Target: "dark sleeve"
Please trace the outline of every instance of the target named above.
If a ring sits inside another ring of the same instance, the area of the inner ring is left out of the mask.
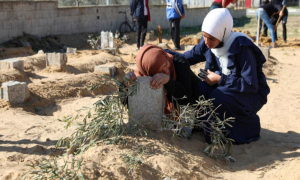
[[[135,1],[137,0],[130,0],[130,9],[132,16],[134,13],[136,8],[136,4]]]
[[[281,9],[280,10],[278,9],[273,5],[272,6],[272,14],[271,15],[273,15],[275,13],[279,12]]]
[[[235,59],[236,66],[238,66],[237,68],[241,70],[240,75],[232,75],[234,74],[226,75],[222,74],[221,79],[219,83],[219,85],[224,86],[232,90],[237,92],[250,93],[256,93],[258,90],[258,88],[257,65],[255,57],[252,51],[249,47],[243,46],[242,46],[240,52],[233,57],[231,57]]]
[[[183,55],[186,60],[187,60],[190,65],[193,65],[198,63],[201,62],[205,61],[207,59],[204,56],[203,52],[202,54],[202,49],[205,48],[205,43],[203,37],[202,37],[199,43],[195,46],[189,51],[186,51]]]
[[[191,102],[192,97],[191,80],[191,73],[194,73],[190,70],[190,66],[188,63],[183,57],[175,55],[173,63],[174,63],[176,74],[176,80],[170,79],[168,83],[164,85],[165,88],[167,92],[167,97],[169,101],[174,103],[174,97],[179,105],[186,105]]]

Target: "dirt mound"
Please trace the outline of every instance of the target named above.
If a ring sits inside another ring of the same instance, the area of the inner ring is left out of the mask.
[[[58,37],[59,36],[50,36],[40,37],[24,33],[23,36],[20,36],[4,43],[3,42],[2,46],[7,48],[24,47],[31,47],[33,51],[38,52],[39,50],[43,50],[45,52],[65,52],[64,48],[64,44],[61,43]]]
[[[240,32],[244,33],[254,41],[256,40],[256,36],[254,35],[255,36],[251,35],[251,33],[250,32],[246,30],[242,30],[235,28],[233,28],[232,31],[235,32]]]
[[[6,70],[4,69],[0,71],[0,86],[3,82],[12,81],[16,81],[25,82],[26,80],[27,74],[22,71],[15,69],[8,69]]]
[[[29,56],[35,54],[35,52],[30,48],[32,47],[18,47],[10,48],[0,47],[0,59],[4,59],[16,57],[23,56]]]
[[[41,71],[42,69],[46,68],[46,54],[34,54],[36,55],[25,57],[27,58],[22,58],[24,61],[24,71],[35,72]]]
[[[192,38],[194,37],[182,37],[184,38],[180,39],[180,44],[183,45],[196,45],[200,42],[200,38],[196,37]]]
[[[101,93],[106,94],[110,94],[110,93],[115,91],[117,89],[115,88],[103,88],[100,90],[96,89],[91,92],[88,91],[88,87],[95,85],[98,83],[100,83],[101,79],[97,74],[92,73],[89,73],[85,74],[78,75],[66,74],[62,74],[58,77],[59,76],[54,76],[40,80],[34,82],[36,83],[32,83],[28,85],[30,89],[31,92],[43,98],[56,100],[71,97],[79,97],[91,95],[97,95]]]

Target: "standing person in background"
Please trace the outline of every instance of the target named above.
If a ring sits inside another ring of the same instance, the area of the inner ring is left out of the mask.
[[[263,0],[263,5],[260,6],[256,11],[256,17],[257,21],[259,21],[263,20],[264,24],[266,24],[270,32],[270,34],[272,42],[272,47],[275,48],[277,46],[275,42],[276,40],[275,38],[274,27],[270,19],[274,14],[278,14],[279,12],[275,6],[268,1],[270,0]],[[259,31],[259,35],[260,33],[261,27],[262,27],[260,22]],[[258,14],[260,11],[260,19],[258,19]],[[258,38],[257,36],[256,38]]]
[[[175,47],[174,46],[173,50],[179,50],[181,49],[180,44],[180,20],[184,18],[185,16],[184,8],[181,0],[167,0],[166,14],[170,25],[170,29],[171,37]]]
[[[286,33],[286,26],[288,15],[288,11],[286,7],[285,8],[283,11],[283,6],[286,6],[286,4],[285,0],[272,0],[271,3],[272,4],[281,12],[278,14],[274,14],[271,20],[273,25],[275,26],[279,18],[280,17],[281,17],[280,21],[282,21],[283,37],[283,41],[286,43],[287,38]],[[263,35],[266,36],[267,36],[267,27],[268,26],[264,25],[264,30]],[[277,41],[277,28],[275,28],[275,38]]]
[[[210,8],[210,11],[216,8],[226,8],[230,3],[234,4],[238,1],[236,0],[214,0]]]
[[[137,49],[138,51],[144,44],[145,38],[147,30],[147,25],[149,20],[150,22],[150,13],[148,4],[148,0],[130,0],[130,6],[131,14],[133,17],[134,21],[138,22],[137,23],[136,33]]]

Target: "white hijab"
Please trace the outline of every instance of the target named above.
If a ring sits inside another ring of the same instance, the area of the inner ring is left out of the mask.
[[[212,48],[211,50],[213,54],[219,58],[220,65],[222,69],[222,74],[228,75],[232,72],[227,68],[228,62],[228,51],[232,43],[235,39],[235,38],[239,36],[243,36],[246,37],[252,41],[252,39],[245,34],[244,33],[236,32],[232,32],[233,24],[233,19],[228,9],[224,8],[218,8],[209,12],[205,18],[202,25],[202,31],[203,31],[218,39],[219,40],[224,43],[223,47],[217,48]]]

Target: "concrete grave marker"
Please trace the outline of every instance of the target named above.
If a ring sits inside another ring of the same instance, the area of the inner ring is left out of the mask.
[[[66,54],[70,53],[74,55],[76,55],[77,48],[75,48],[67,47],[66,53],[68,53]]]
[[[268,47],[259,47],[266,59],[267,61],[270,56],[270,48]]]
[[[145,76],[143,77],[138,77],[138,83],[137,92],[135,95],[131,96],[128,97],[129,117],[129,124],[131,127],[136,124],[140,124],[147,125],[153,128],[154,129],[158,130],[161,128],[163,115],[164,114],[165,100],[165,96],[164,89],[163,87],[159,89],[151,89],[149,83],[149,79],[152,77]]]
[[[101,65],[95,66],[94,71],[95,72],[99,72],[110,75],[110,76],[114,76],[116,72],[116,69],[114,64],[103,64],[105,65]]]
[[[67,61],[67,55],[64,53],[47,53],[46,64],[46,66],[51,66],[56,65],[60,67],[63,67],[61,66],[66,65]]]
[[[13,69],[13,68],[23,71],[24,64],[22,60],[14,59],[4,59],[6,60],[1,60],[0,63],[0,67],[1,71],[3,69]]]
[[[0,91],[1,97],[1,99],[3,99],[11,103],[17,104],[18,103],[22,103],[26,101],[30,96],[30,92],[26,83],[25,82],[11,81],[7,81],[9,82],[2,83],[2,86]]]

